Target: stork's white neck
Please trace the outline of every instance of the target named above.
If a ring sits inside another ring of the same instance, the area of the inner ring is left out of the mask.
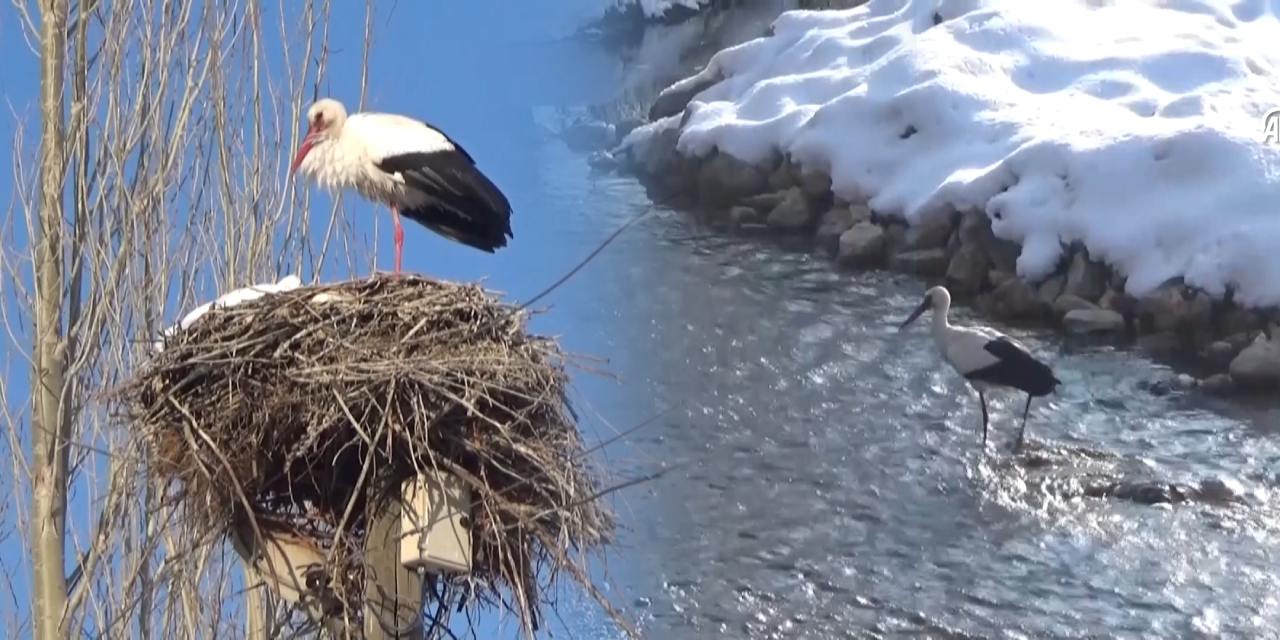
[[[950,301],[944,298],[932,311],[932,316],[931,321],[933,335],[939,340],[946,335],[950,328],[949,319],[949,311]]]

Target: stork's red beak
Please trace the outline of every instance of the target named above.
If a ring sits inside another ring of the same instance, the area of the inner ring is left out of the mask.
[[[290,169],[290,173],[295,173],[315,143],[317,138],[317,134],[313,129],[309,128],[307,133],[300,145]]]

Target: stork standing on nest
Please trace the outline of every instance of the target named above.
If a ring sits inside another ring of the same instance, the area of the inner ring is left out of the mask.
[[[348,116],[344,105],[328,97],[313,104],[307,112],[308,129],[290,170],[299,171],[330,191],[353,189],[367,199],[389,205],[394,219],[395,271],[400,272],[403,248],[403,231],[400,214],[442,235],[470,247],[491,253],[507,244],[507,238],[513,237],[510,225],[511,208],[504,194],[477,168],[471,155],[445,134],[423,122],[400,115],[380,113],[358,113]]]
[[[1023,445],[1026,422],[1032,398],[1050,395],[1061,382],[1055,376],[1051,368],[1034,357],[1025,346],[1003,334],[985,327],[959,327],[951,325],[948,318],[951,296],[945,287],[935,286],[926,292],[924,300],[900,326],[899,330],[904,329],[926,311],[932,309],[932,334],[943,357],[978,393],[982,409],[983,448],[987,443],[988,417],[985,393],[995,388],[1012,388],[1028,393],[1021,426],[1014,451],[1020,450]]]

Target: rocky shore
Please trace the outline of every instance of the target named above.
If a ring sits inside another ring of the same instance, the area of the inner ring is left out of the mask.
[[[968,304],[986,315],[1016,324],[1047,324],[1067,333],[1136,346],[1154,356],[1179,361],[1196,375],[1185,383],[1215,394],[1264,394],[1280,390],[1280,310],[1242,308],[1228,296],[1215,297],[1175,279],[1138,298],[1125,293],[1125,277],[1108,265],[1092,258],[1085,246],[1070,246],[1054,272],[1039,281],[1027,281],[1016,274],[1016,261],[1021,249],[1017,244],[994,236],[989,216],[982,210],[950,211],[909,227],[903,219],[874,212],[864,200],[850,201],[833,196],[829,175],[800,166],[779,153],[765,165],[752,165],[719,151],[697,159],[677,151],[678,127],[654,124],[652,134],[597,155],[592,163],[637,174],[658,201],[670,202],[728,230],[807,241],[841,269],[885,269],[914,274],[930,283],[945,284],[962,304]],[[661,111],[679,112],[665,103]]]

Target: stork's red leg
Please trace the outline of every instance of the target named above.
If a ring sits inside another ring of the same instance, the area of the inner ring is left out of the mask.
[[[395,260],[394,265],[394,270],[397,274],[401,272],[403,243],[404,234],[397,207],[393,205],[391,209],[393,215],[394,227]]]

